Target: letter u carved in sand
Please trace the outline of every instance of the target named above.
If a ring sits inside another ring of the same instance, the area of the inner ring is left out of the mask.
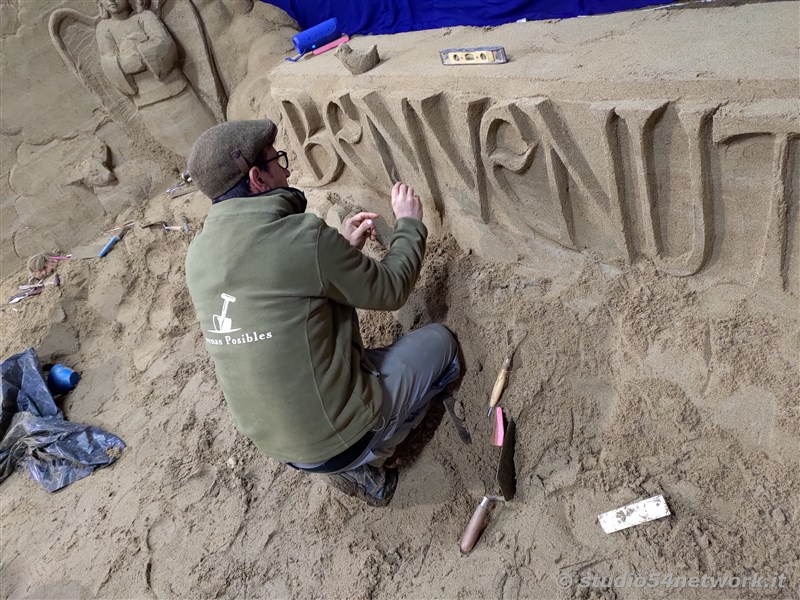
[[[711,118],[717,108],[700,105],[678,105],[678,118],[689,141],[688,161],[691,190],[692,223],[691,246],[688,252],[676,257],[667,256],[659,215],[659,199],[655,176],[653,134],[656,124],[667,107],[667,101],[645,101],[619,102],[614,111],[626,122],[631,140],[632,162],[635,166],[635,195],[638,201],[642,229],[641,252],[652,260],[662,271],[679,276],[693,275],[701,270],[710,257],[713,245],[714,226],[713,219],[713,200],[710,167]]]

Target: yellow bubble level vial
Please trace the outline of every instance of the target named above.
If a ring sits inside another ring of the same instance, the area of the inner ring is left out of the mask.
[[[444,49],[439,51],[442,64],[448,66],[465,65],[488,64],[500,64],[508,62],[505,50],[502,46],[486,46],[488,47],[464,48],[454,48]]]

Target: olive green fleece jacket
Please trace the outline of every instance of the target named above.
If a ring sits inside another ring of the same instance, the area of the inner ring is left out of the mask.
[[[370,259],[352,247],[339,232],[314,215],[303,213],[306,198],[296,189],[282,188],[262,196],[227,199],[211,206],[203,229],[191,243],[186,260],[187,282],[208,350],[214,360],[216,373],[237,428],[267,455],[285,462],[311,463],[324,461],[348,449],[379,422],[383,398],[378,377],[362,365],[363,348],[354,307],[376,310],[397,310],[405,303],[416,282],[422,264],[427,230],[420,220],[402,217],[395,225],[390,248],[381,262]]]

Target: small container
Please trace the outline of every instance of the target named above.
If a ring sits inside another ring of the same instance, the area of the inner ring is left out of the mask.
[[[334,17],[320,23],[293,36],[292,40],[296,50],[301,55],[314,50],[338,38],[342,35],[339,29],[338,20]]]
[[[80,374],[66,366],[59,364],[55,364],[50,369],[48,377],[48,385],[52,391],[59,393],[65,393],[74,389],[80,380]]]

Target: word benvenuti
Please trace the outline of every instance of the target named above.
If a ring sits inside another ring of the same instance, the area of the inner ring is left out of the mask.
[[[272,90],[280,106],[289,140],[306,178],[302,185],[323,186],[337,180],[346,169],[380,192],[399,177],[415,181],[442,222],[452,210],[484,224],[497,223],[524,239],[531,235],[542,236],[572,250],[584,251],[609,264],[627,265],[644,256],[662,271],[677,276],[694,275],[709,266],[725,238],[735,244],[740,223],[746,220],[751,249],[744,243],[733,249],[753,259],[751,281],[789,291],[789,249],[796,241],[797,207],[792,208],[792,181],[798,168],[796,139],[800,136],[800,102],[775,98],[747,104],[632,100],[588,102],[556,101],[542,96],[494,102],[483,96],[452,93],[387,94],[375,91],[348,91],[319,100],[300,90]]]

